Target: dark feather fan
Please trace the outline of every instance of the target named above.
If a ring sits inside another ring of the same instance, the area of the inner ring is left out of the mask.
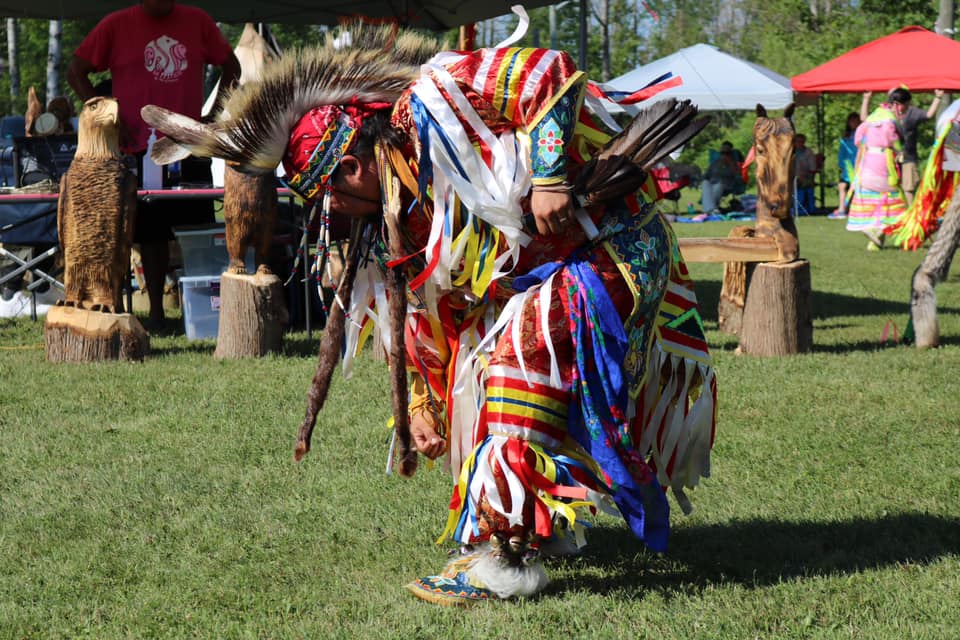
[[[681,101],[670,99],[656,103],[639,114],[588,163],[579,174],[573,190],[584,206],[611,201],[637,191],[647,178],[649,169],[673,151],[680,147],[702,130],[710,120],[708,116],[700,116],[697,109],[689,100]]]

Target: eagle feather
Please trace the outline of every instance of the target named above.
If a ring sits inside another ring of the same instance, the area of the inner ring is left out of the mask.
[[[647,173],[655,164],[696,135],[709,121],[709,117],[700,116],[697,108],[688,100],[669,99],[657,103],[643,110],[586,165],[580,173],[573,191],[582,196],[586,204],[606,202],[636,191],[647,178]]]

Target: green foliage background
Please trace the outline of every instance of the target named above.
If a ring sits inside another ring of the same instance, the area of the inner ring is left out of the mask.
[[[938,10],[938,0],[724,0],[609,0],[610,66],[611,78],[695,43],[710,43],[729,53],[757,63],[790,78],[866,42],[909,25],[934,26]],[[19,21],[21,87],[20,96],[12,99],[5,57],[0,76],[0,113],[24,113],[27,88],[34,85],[43,100],[45,88],[48,21],[23,19]],[[797,130],[808,134],[809,145],[825,155],[825,180],[832,184],[837,174],[836,151],[847,113],[860,110],[860,95],[839,95],[823,98],[826,127],[823,148],[816,148],[816,110],[812,107],[797,108],[795,115]],[[551,34],[548,7],[529,10],[532,22],[522,45],[555,46],[579,56],[579,3],[570,1],[554,5],[557,29]],[[686,148],[681,160],[707,166],[708,151],[727,138],[744,153],[751,145],[753,113],[714,113],[714,122]],[[592,77],[602,80],[602,0],[590,0],[587,68]],[[280,47],[290,48],[316,41],[327,26],[293,24],[271,26]],[[509,35],[517,21],[511,15],[479,23],[477,46],[489,46]],[[61,77],[65,88],[65,68],[72,52],[95,22],[89,21],[65,21],[63,29],[63,59]],[[236,42],[243,25],[226,24],[222,27],[229,40]],[[933,133],[922,129],[920,153],[924,158]],[[914,103],[924,109],[929,103],[929,96],[918,96]],[[6,52],[6,29],[0,32],[0,51]],[[456,31],[448,33],[448,41],[456,42]]]

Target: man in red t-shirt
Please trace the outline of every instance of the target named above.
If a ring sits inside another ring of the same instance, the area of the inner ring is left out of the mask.
[[[144,0],[138,5],[114,12],[102,19],[77,48],[67,71],[68,83],[83,102],[97,94],[89,78],[90,73],[110,70],[112,93],[118,99],[121,123],[121,151],[142,156],[146,149],[150,132],[140,116],[141,106],[155,104],[200,119],[203,102],[205,64],[221,67],[220,88],[213,111],[217,112],[227,89],[233,86],[240,75],[240,64],[213,19],[201,9],[177,4],[172,0]],[[150,302],[150,326],[157,329],[163,325],[163,288],[169,265],[168,242],[173,239],[170,228],[179,224],[214,222],[212,203],[180,203],[139,203],[135,239],[140,245],[147,291]],[[181,164],[181,182],[212,183],[208,161],[197,164],[188,159]]]

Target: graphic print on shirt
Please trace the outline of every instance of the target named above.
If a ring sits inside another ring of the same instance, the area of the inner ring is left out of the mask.
[[[151,73],[155,79],[164,82],[176,82],[188,67],[187,47],[170,36],[163,35],[148,43],[144,50],[144,61],[146,70]]]

